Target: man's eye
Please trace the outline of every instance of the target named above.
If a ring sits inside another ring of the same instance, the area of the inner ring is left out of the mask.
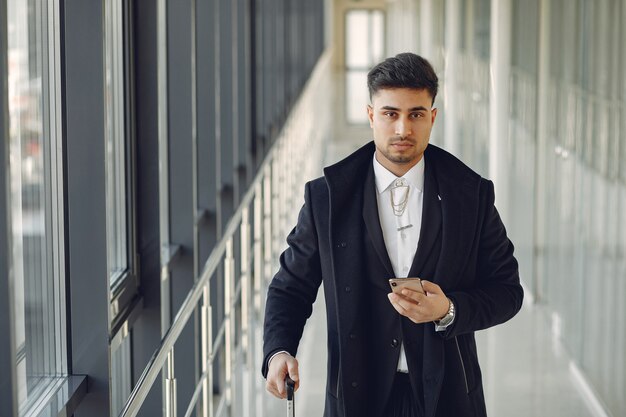
[[[393,117],[395,116],[395,112],[385,112],[384,115],[388,117]]]
[[[412,113],[411,116],[412,118],[416,119],[424,117],[425,116],[421,113]]]

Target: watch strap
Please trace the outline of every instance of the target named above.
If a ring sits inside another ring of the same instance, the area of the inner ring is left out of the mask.
[[[449,301],[449,308],[447,314],[441,319],[435,322],[435,331],[443,331],[447,329],[454,321],[456,311],[455,306],[452,300],[448,299]]]

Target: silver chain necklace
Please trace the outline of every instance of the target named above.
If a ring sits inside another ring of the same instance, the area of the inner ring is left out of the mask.
[[[408,200],[410,188],[408,185],[405,185],[404,181],[400,179],[395,181],[394,187],[391,188],[390,193],[390,197],[391,205],[394,215],[399,217],[402,216],[408,205]],[[400,189],[405,190],[403,198],[397,203],[395,201],[393,192]]]

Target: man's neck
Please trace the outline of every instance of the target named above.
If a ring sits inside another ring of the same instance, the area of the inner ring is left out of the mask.
[[[375,154],[376,160],[386,169],[398,177],[402,177],[412,168],[420,162],[423,157],[423,154],[419,159],[402,164],[390,161],[383,156],[379,155],[378,150]]]

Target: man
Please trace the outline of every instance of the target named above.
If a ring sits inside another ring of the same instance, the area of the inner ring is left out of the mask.
[[[267,378],[267,389],[278,398],[285,398],[284,379],[288,373],[297,383],[299,379],[296,352],[305,322],[310,315],[319,285],[323,282],[327,309],[328,344],[327,385],[325,416],[366,417],[448,417],[487,416],[473,332],[507,321],[521,308],[523,295],[512,245],[494,205],[494,186],[447,152],[428,143],[438,110],[433,107],[439,82],[429,62],[414,54],[402,53],[379,64],[367,74],[371,103],[367,109],[374,140],[338,163],[324,169],[324,176],[305,185],[305,201],[296,226],[287,238],[289,246],[280,259],[281,268],[270,285],[266,304],[263,375]],[[391,293],[388,278],[421,277],[424,293],[406,289],[400,294]]]

